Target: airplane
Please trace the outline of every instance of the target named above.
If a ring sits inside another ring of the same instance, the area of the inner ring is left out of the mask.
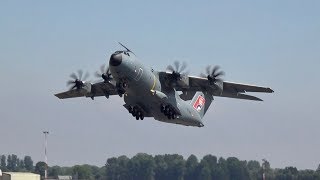
[[[142,64],[131,50],[119,43],[125,50],[116,51],[110,56],[109,63],[109,67],[104,65],[100,66],[100,72],[95,73],[96,77],[102,78],[100,82],[92,83],[86,80],[90,74],[84,74],[82,70],[78,70],[78,76],[75,72],[70,75],[72,79],[67,82],[67,86],[71,86],[69,90],[54,95],[60,99],[83,97],[90,97],[93,101],[95,97],[105,96],[107,98],[112,95],[118,95],[124,99],[125,104],[123,105],[136,120],[142,120],[146,117],[152,117],[156,120],[168,123],[178,124],[187,126],[204,127],[202,120],[213,100],[215,96],[248,100],[263,101],[260,98],[247,94],[247,92],[273,93],[272,88],[224,81],[221,77],[225,74],[219,70],[219,66],[206,66],[206,74],[200,74],[200,76],[190,76],[186,71],[187,65],[176,60],[173,65],[169,65],[165,71],[157,71]]]

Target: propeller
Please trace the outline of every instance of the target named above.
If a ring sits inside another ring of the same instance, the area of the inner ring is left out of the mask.
[[[187,71],[185,71],[187,67],[187,63],[185,62],[180,63],[179,61],[175,61],[174,64],[174,66],[170,65],[167,66],[167,71],[173,72],[172,73],[173,77],[177,80],[181,80],[181,75],[187,75],[190,73]]]
[[[95,74],[96,77],[101,78],[105,81],[103,82],[107,82],[111,80],[112,79],[112,75],[111,75],[109,67],[105,65],[101,65],[100,70],[100,72],[97,71]]]
[[[68,86],[72,85],[70,89],[70,90],[75,89],[80,89],[84,86],[85,80],[89,77],[89,73],[87,72],[84,74],[82,70],[78,70],[77,73],[73,73],[69,76],[73,79],[68,81],[67,82],[67,86]]]
[[[201,73],[200,76],[206,78],[210,81],[211,84],[214,84],[216,82],[222,82],[221,76],[225,75],[225,73],[223,71],[219,70],[220,68],[219,66],[215,66],[213,67],[209,65],[209,66],[206,67],[206,74]]]

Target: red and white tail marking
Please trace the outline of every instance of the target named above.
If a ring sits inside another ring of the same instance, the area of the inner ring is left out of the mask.
[[[197,99],[193,105],[194,109],[196,109],[199,113],[204,106],[205,104],[205,98],[203,96],[199,95]]]

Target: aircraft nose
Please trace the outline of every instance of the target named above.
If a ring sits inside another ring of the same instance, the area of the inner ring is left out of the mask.
[[[112,66],[119,66],[122,62],[122,57],[121,53],[117,53],[119,54],[112,54],[110,58],[109,64]]]

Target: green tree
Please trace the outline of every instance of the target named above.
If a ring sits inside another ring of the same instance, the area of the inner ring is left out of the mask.
[[[4,155],[2,155],[1,158],[0,166],[1,170],[6,171],[7,171],[7,169],[6,156]]]
[[[250,160],[249,162],[248,160],[247,166],[249,173],[250,179],[254,180],[258,179],[262,179],[261,167],[259,162],[258,161],[254,161]]]
[[[167,175],[166,173],[167,171],[168,166],[165,160],[164,161],[164,156],[162,155],[156,155],[154,158],[155,163],[155,167],[154,170],[155,174],[154,176],[156,180],[159,180],[166,179]]]
[[[47,164],[45,162],[39,161],[41,162],[37,162],[35,168],[34,172],[37,174],[39,174],[43,177],[45,175],[45,171],[47,167]]]
[[[169,180],[176,180],[183,179],[185,170],[185,161],[183,157],[183,156],[176,154],[166,154],[165,156],[164,154],[164,159],[167,165],[166,179]]]
[[[297,168],[293,167],[286,167],[283,169],[278,170],[276,175],[275,178],[277,180],[294,180],[298,178],[298,172]]]
[[[136,155],[129,161],[128,166],[129,169],[131,173],[130,176],[131,179],[142,180],[148,180],[153,178],[154,176],[154,172],[155,164],[154,160],[152,156],[144,153],[139,153]]]
[[[23,160],[18,159],[18,166],[17,164],[18,168],[18,171],[26,171],[25,167],[24,162]]]
[[[26,170],[30,172],[32,172],[34,167],[33,166],[33,161],[31,157],[29,156],[25,156],[24,159],[24,165]]]
[[[200,163],[201,164],[206,164],[210,170],[210,175],[212,179],[219,179],[219,170],[218,166],[217,157],[209,154],[209,155],[204,156]]]
[[[220,157],[218,161],[218,167],[215,177],[217,178],[215,179],[224,180],[229,180],[230,178],[227,162],[224,158]]]
[[[315,171],[311,170],[310,170],[306,169],[308,170],[303,170],[299,171],[298,176],[298,178],[296,179],[301,180],[309,180],[320,179],[320,177],[317,177]]]
[[[245,180],[249,179],[249,175],[248,171],[246,167],[246,162],[240,161],[236,158],[234,157],[231,157],[227,158],[227,164],[229,172],[230,178],[230,179],[234,179],[241,180],[241,179]]]
[[[90,168],[91,173],[91,177],[96,180],[101,179],[102,178],[102,174],[100,174],[100,168],[96,166],[88,165],[84,165],[87,166]]]
[[[198,160],[196,156],[192,154],[193,155],[190,155],[186,161],[186,170],[184,178],[186,180],[194,180],[196,179],[198,174],[197,173],[198,163],[199,165]]]
[[[72,168],[73,170],[73,177],[76,177],[76,179],[91,179],[91,172],[90,168],[86,165],[77,165]]]
[[[272,179],[276,178],[274,176],[273,170],[272,170],[269,162],[265,159],[261,160],[263,161],[262,166],[262,171],[261,175],[264,171],[266,179]]]
[[[12,155],[8,155],[7,162],[7,168],[9,171],[13,171],[14,172],[18,170],[17,166],[19,161],[18,160],[17,156],[13,154]]]
[[[130,159],[125,156],[121,156],[117,158],[113,157],[108,159],[106,165],[106,175],[107,179],[112,179],[123,180],[127,179],[131,176],[133,176],[136,171],[134,170],[130,173],[129,174],[130,168],[128,165],[130,160]]]
[[[49,167],[48,170],[48,176],[51,177],[57,178],[57,176],[62,174],[62,171],[60,166],[52,166],[54,167]]]
[[[11,170],[15,172],[19,170],[18,169],[19,160],[17,156],[18,155],[12,154],[11,157],[12,158],[11,161],[12,159],[11,166]]]

